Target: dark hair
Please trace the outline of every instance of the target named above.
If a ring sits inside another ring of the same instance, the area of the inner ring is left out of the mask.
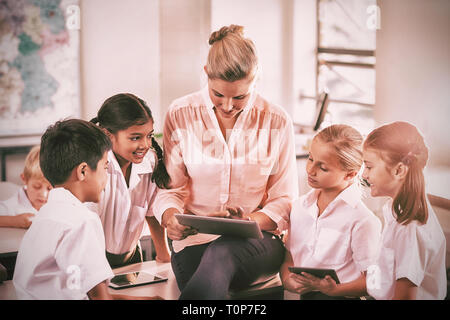
[[[105,100],[98,112],[96,117],[91,120],[92,123],[97,124],[111,133],[115,135],[118,131],[125,130],[134,125],[143,125],[153,120],[152,113],[145,101],[134,95],[129,93],[119,93]],[[165,167],[163,159],[163,150],[152,135],[152,147],[155,151],[157,155],[156,167],[152,175],[151,180],[156,183],[159,188],[167,188],[170,181],[170,178]]]
[[[56,122],[54,125],[48,127],[46,131],[41,138],[40,161],[40,167],[45,177],[53,186],[62,184],[67,181],[73,170],[76,166],[85,161],[92,170],[97,170],[97,165],[103,156],[105,152],[111,149],[111,142],[104,132],[96,126],[86,121],[78,119],[70,119]]]
[[[382,158],[388,167],[393,167],[400,162],[408,166],[408,172],[399,192],[393,200],[393,209],[397,216],[396,218],[398,223],[407,224],[412,221],[416,220],[422,223],[426,223],[428,216],[428,210],[425,191],[425,184],[423,171],[428,159],[428,149],[425,144],[424,139],[415,126],[406,122],[402,122],[398,121],[376,128],[369,134],[364,143],[364,149],[374,149],[379,151]]]

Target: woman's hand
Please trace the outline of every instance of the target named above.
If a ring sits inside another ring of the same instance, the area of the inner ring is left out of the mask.
[[[244,211],[241,207],[237,206],[238,207],[226,207],[226,210],[213,212],[208,214],[209,217],[217,217],[233,219],[244,220],[251,220],[247,217],[244,217]]]
[[[169,208],[163,213],[162,220],[162,224],[167,230],[167,234],[170,239],[175,240],[182,240],[191,235],[197,234],[197,230],[191,227],[180,224],[174,214],[179,212],[173,208]]]

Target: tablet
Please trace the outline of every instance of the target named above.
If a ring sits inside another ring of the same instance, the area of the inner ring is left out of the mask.
[[[303,272],[308,273],[319,278],[323,278],[327,275],[329,275],[338,285],[340,282],[336,273],[335,270],[331,269],[310,268],[298,267],[289,267],[289,271],[293,273],[299,274]]]
[[[108,280],[108,286],[114,289],[123,289],[131,287],[144,285],[154,283],[161,282],[169,279],[160,275],[151,274],[144,271],[138,272],[131,272],[117,275]]]
[[[181,224],[195,228],[200,233],[235,236],[246,238],[256,238],[261,239],[264,238],[257,222],[253,221],[214,217],[201,216],[185,214],[175,214],[175,216]]]

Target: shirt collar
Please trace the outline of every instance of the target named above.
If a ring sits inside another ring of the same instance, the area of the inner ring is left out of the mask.
[[[359,202],[361,198],[361,191],[357,183],[354,183],[348,187],[341,192],[330,204],[336,203],[339,201],[343,201],[352,207],[356,207]],[[317,200],[320,190],[318,189],[312,189],[306,196],[304,201],[304,205],[308,207],[314,204]]]
[[[383,216],[386,225],[387,224],[391,222],[396,221],[397,216],[394,210],[393,209],[393,201],[392,199],[388,199],[382,208]]]
[[[138,164],[132,164],[132,170],[131,174],[134,175],[144,174],[148,174],[152,173],[156,162],[156,156],[154,151],[151,148],[147,153],[142,162]],[[118,172],[123,173],[120,166],[112,150],[108,151],[108,160],[111,165],[109,167],[109,171],[110,173],[114,172]]]
[[[62,187],[57,187],[59,188],[53,188],[49,193],[48,199],[48,203],[55,202],[55,201],[69,203],[75,205],[82,205],[82,202],[76,197],[68,190]]]

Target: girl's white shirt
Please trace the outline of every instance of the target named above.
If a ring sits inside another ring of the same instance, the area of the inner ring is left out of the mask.
[[[334,269],[341,283],[349,282],[358,278],[376,259],[379,249],[381,234],[381,222],[364,204],[361,200],[361,192],[358,186],[354,183],[341,192],[327,207],[319,217],[318,212],[317,200],[320,190],[314,189],[302,196],[294,202],[290,217],[290,224],[288,240],[286,246],[293,258],[294,266],[301,267]]]
[[[31,213],[36,215],[39,212],[32,205],[25,191],[24,187],[21,187],[17,192],[17,193],[10,198],[6,200],[0,202],[0,216],[13,216],[25,213]]]
[[[428,210],[428,220],[424,225],[417,221],[413,221],[406,225],[400,224],[396,221],[395,214],[392,209],[392,199],[383,208],[383,214],[385,221],[383,230],[381,251],[376,264],[370,267],[366,280],[368,293],[376,299],[390,300],[394,297],[396,279],[406,278],[417,286],[417,299],[421,300],[430,299],[444,299],[446,294],[447,282],[445,266],[446,242],[444,234],[431,205],[427,202]]]
[[[136,247],[138,241],[141,236],[143,228],[146,222],[146,216],[153,216],[153,203],[158,189],[155,183],[151,181],[153,171],[156,161],[156,156],[153,150],[149,150],[141,163],[137,164],[132,164],[129,183],[128,187],[119,164],[113,152],[108,151],[108,181],[98,204],[90,203],[87,204],[90,210],[98,213],[102,223],[105,235],[106,245],[106,249],[109,253],[116,254],[123,254],[132,250]]]

